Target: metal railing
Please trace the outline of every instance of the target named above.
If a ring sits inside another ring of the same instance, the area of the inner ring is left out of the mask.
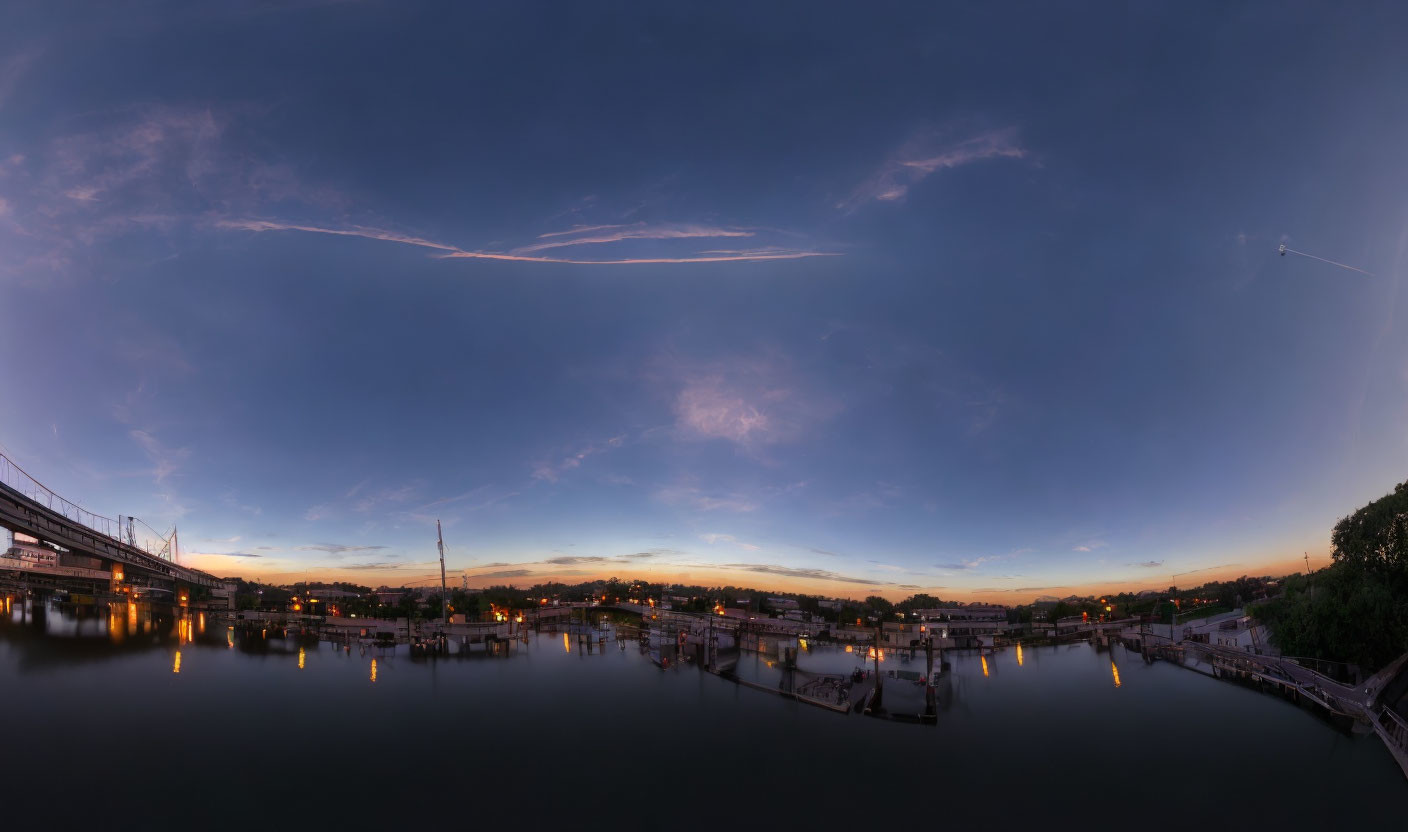
[[[30,499],[61,515],[90,529],[114,538],[118,537],[119,528],[117,520],[89,511],[61,497],[29,475],[5,455],[0,452],[0,482]]]
[[[1358,683],[1360,676],[1357,669],[1346,663],[1336,661],[1305,657],[1281,656],[1283,660],[1295,663],[1300,666],[1313,671],[1322,676],[1346,684],[1353,685]]]
[[[126,518],[130,521],[126,530],[120,520],[92,512],[62,497],[35,479],[2,453],[0,453],[0,482],[32,501],[69,520],[97,533],[146,551],[156,557],[171,561],[171,534],[161,535],[149,526],[136,518]]]
[[[1391,738],[1399,748],[1408,749],[1408,723],[1391,708],[1386,706],[1380,710],[1380,723],[1386,735]]]

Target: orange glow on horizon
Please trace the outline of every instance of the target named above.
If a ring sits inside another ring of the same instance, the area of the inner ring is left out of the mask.
[[[774,576],[763,582],[756,573],[709,567],[706,574],[693,566],[688,574],[658,566],[653,568],[642,566],[632,572],[631,579],[649,582],[747,586],[765,590],[814,594],[826,597],[859,598],[875,594],[897,602],[919,591],[939,595],[947,600],[1014,605],[1028,603],[1043,595],[1063,596],[1070,594],[1108,597],[1108,593],[1168,588],[1168,577],[1130,574],[1125,580],[1060,581],[1059,576],[1047,585],[1024,592],[1000,590],[983,592],[956,586],[902,589]],[[1312,570],[1322,568],[1331,562],[1324,542],[1287,539],[1251,551],[1225,553],[1242,565],[1198,572],[1189,587],[1206,582],[1234,579],[1244,574],[1278,576],[1303,573],[1306,567],[1300,551],[1309,549]],[[251,569],[246,565],[244,578],[276,584],[290,584],[310,580],[348,580],[373,586],[380,584],[395,585],[418,576],[421,570],[409,566],[401,576],[383,570],[360,573],[355,570],[320,573],[317,569],[289,571]],[[612,573],[563,574],[544,570],[525,577],[520,586],[549,582],[575,583],[608,579]],[[189,566],[220,572],[229,569],[228,558],[191,555]],[[482,588],[502,581],[490,578],[478,579],[468,576],[471,588]]]

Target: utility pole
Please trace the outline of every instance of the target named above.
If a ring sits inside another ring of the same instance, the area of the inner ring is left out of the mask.
[[[439,552],[441,580],[442,588],[442,621],[444,626],[448,626],[447,601],[447,596],[445,568],[443,538],[440,521],[437,517],[437,544]]]

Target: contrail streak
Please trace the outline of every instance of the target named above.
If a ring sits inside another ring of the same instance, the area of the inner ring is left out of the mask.
[[[1317,260],[1338,267],[1356,272],[1373,278],[1373,274],[1361,269],[1314,255],[1291,249],[1282,244],[1278,252],[1283,256],[1288,253]]]

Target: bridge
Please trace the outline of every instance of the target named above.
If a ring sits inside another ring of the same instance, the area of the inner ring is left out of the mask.
[[[138,538],[136,518],[117,519],[96,514],[52,491],[0,453],[0,527],[38,540],[37,557],[0,556],[0,579],[23,585],[82,590],[97,595],[170,595],[170,601],[184,600],[190,589],[216,589],[225,583],[211,574],[177,564],[175,530],[165,537],[143,525],[143,538]]]

